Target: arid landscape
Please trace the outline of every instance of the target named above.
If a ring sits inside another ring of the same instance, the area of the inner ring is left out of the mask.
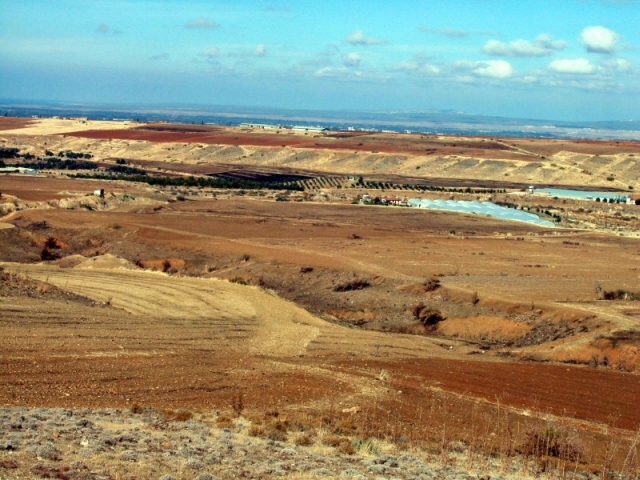
[[[640,185],[640,143],[356,132],[299,132],[180,124],[0,118],[0,148],[6,168],[35,168],[38,173],[0,172],[0,478],[121,479],[302,478],[531,478],[638,479],[640,472],[640,206],[635,203]],[[552,227],[480,215],[406,206],[410,198],[488,203],[537,214]],[[600,192],[629,198],[629,203],[574,199],[528,192],[529,186]]]

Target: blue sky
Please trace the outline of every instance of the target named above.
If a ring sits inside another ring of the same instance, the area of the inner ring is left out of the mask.
[[[119,103],[253,105],[319,109],[427,109],[460,110],[479,114],[571,120],[640,119],[640,2],[635,0],[556,0],[506,1],[494,0],[402,1],[308,0],[304,1],[100,0],[0,0],[0,98],[81,102]]]

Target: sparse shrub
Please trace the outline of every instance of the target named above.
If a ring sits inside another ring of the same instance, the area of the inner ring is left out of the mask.
[[[301,273],[309,273],[314,271],[313,267],[307,266],[302,266],[300,270]]]
[[[362,237],[358,234],[355,233],[351,234],[348,238],[353,240],[358,239],[362,239]]]
[[[232,403],[232,407],[237,416],[241,416],[242,413],[244,409],[243,395],[241,391],[233,398]]]
[[[370,282],[365,279],[354,279],[353,281],[342,284],[333,288],[334,292],[344,292],[356,290],[361,290],[370,286]]]
[[[340,419],[336,422],[333,433],[337,435],[350,435],[354,433],[356,429],[356,426],[351,416]]]
[[[440,281],[437,279],[432,277],[426,280],[425,280],[423,284],[425,288],[425,292],[429,292],[434,291],[440,287]]]
[[[294,443],[299,446],[310,446],[314,444],[315,442],[313,438],[311,436],[307,435],[303,435],[295,438]]]
[[[276,430],[269,430],[267,434],[267,438],[271,440],[284,442],[288,439],[286,431]]]
[[[71,480],[71,476],[67,473],[70,469],[68,466],[59,468],[44,464],[36,464],[30,468],[30,471],[36,475],[43,478],[50,478],[62,480]]]
[[[263,437],[267,434],[266,433],[263,427],[257,425],[253,425],[249,428],[248,433],[248,435],[254,437]]]
[[[60,459],[60,451],[52,444],[48,443],[39,446],[36,451],[36,454],[38,458],[55,461]]]
[[[195,480],[218,480],[218,477],[215,476],[207,473],[203,473],[203,474],[198,475]]]
[[[604,291],[602,285],[598,283],[596,283],[595,287],[595,291],[596,297],[598,300],[602,300],[604,295]]]
[[[13,460],[1,460],[0,463],[0,468],[5,469],[15,469],[19,468],[19,464]]]
[[[247,280],[242,277],[238,276],[237,276],[230,279],[229,282],[238,284],[243,285],[247,285],[249,284]]]
[[[356,452],[375,456],[379,456],[379,443],[376,439],[367,438],[365,439],[356,439],[352,442],[352,446]]]
[[[478,304],[480,300],[477,292],[475,292],[472,294],[471,301],[473,305],[477,305]]]
[[[171,269],[171,264],[169,260],[164,260],[162,266],[162,271],[166,273]]]
[[[420,303],[413,307],[412,311],[414,317],[426,326],[432,326],[444,320],[444,318],[439,311],[427,307],[424,303],[420,302]]]
[[[197,459],[191,459],[186,462],[185,466],[190,469],[195,470],[201,470],[204,466],[202,462]]]
[[[216,426],[219,428],[230,428],[234,426],[234,422],[233,421],[230,417],[225,415],[220,415],[216,420]]]
[[[338,446],[338,450],[339,452],[347,455],[351,455],[355,454],[355,450],[352,445],[351,442],[343,442]]]
[[[120,459],[124,461],[130,461],[134,462],[138,460],[138,456],[136,452],[132,450],[126,450],[120,454]]]
[[[130,408],[131,413],[134,414],[141,414],[144,412],[145,408],[136,403],[134,403]]]
[[[640,292],[633,292],[621,289],[613,291],[604,291],[603,295],[603,299],[612,301],[612,300],[635,301],[640,300]]]
[[[246,262],[250,260],[250,258],[251,258],[249,254],[243,254],[242,259],[242,260]]]
[[[542,429],[532,429],[527,432],[525,441],[521,449],[523,454],[539,458],[552,457],[558,458],[575,462],[580,461],[584,455],[584,445],[580,442],[576,436],[564,430],[560,430],[554,427],[549,427]]]
[[[167,421],[176,422],[184,422],[189,420],[193,417],[193,413],[189,411],[185,410],[180,410],[176,411],[170,410],[163,411],[164,417]]]
[[[349,439],[347,438],[335,435],[327,435],[329,436],[324,436],[322,439],[322,443],[327,446],[336,447],[338,447],[340,444],[345,442],[350,443]]]

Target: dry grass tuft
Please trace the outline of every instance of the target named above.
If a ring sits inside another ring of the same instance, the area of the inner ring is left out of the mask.
[[[168,409],[163,411],[164,416],[165,420],[172,422],[184,422],[189,420],[193,418],[193,413],[189,411],[185,410],[181,410],[175,411]]]
[[[232,428],[234,425],[234,421],[228,416],[226,415],[222,415],[216,418],[216,426],[219,428]]]

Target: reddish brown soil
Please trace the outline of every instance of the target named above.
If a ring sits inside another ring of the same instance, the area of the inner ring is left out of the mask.
[[[43,201],[56,200],[73,196],[74,195],[63,192],[84,193],[93,193],[94,190],[102,188],[109,192],[119,193],[126,192],[134,193],[138,191],[136,187],[130,184],[121,184],[114,182],[74,179],[73,180],[62,176],[58,177],[27,176],[11,175],[2,174],[0,177],[0,191],[4,194],[15,196],[24,201]]]
[[[493,141],[482,139],[461,141],[453,137],[441,138],[403,134],[373,134],[356,137],[339,138],[321,135],[307,136],[284,133],[278,134],[246,133],[236,129],[226,129],[226,131],[197,132],[157,131],[144,128],[125,130],[93,130],[70,133],[66,135],[96,139],[110,139],[141,140],[155,142],[194,143],[232,145],[248,145],[262,147],[285,147],[316,149],[327,149],[417,155],[448,155],[453,154],[466,155],[481,158],[508,158],[520,160],[528,160],[531,158],[516,153],[509,147]]]
[[[43,304],[42,300],[6,297],[4,302],[14,306],[2,325],[4,342],[0,363],[0,404],[40,406],[121,406],[134,402],[166,407],[214,408],[224,406],[239,390],[255,408],[308,402],[349,392],[349,386],[337,379],[332,382],[321,381],[326,372],[315,375],[304,369],[296,373],[296,364],[361,376],[365,371],[369,377],[384,368],[388,371],[396,388],[403,391],[403,404],[416,406],[429,387],[433,387],[518,408],[598,422],[630,430],[640,429],[640,413],[635,404],[640,395],[638,376],[603,370],[553,365],[450,360],[434,358],[406,360],[398,350],[392,359],[358,358],[337,350],[329,356],[323,349],[312,348],[304,359],[285,361],[287,368],[278,367],[279,360],[262,360],[238,352],[234,343],[252,334],[252,325],[232,322],[212,328],[206,322],[165,320],[158,324],[155,320],[127,314],[118,309],[62,303]]]
[[[637,375],[593,369],[553,365],[444,360],[440,359],[427,359],[390,364],[380,364],[381,368],[396,369],[409,378],[414,377],[415,381],[407,381],[407,386],[402,388],[416,387],[425,382],[444,389],[493,401],[498,400],[505,405],[526,409],[551,413],[555,415],[599,422],[634,431],[640,428],[640,412],[635,406],[636,399],[640,398],[640,382]]]
[[[346,150],[357,152],[376,152],[392,154],[423,155],[431,156],[460,155],[478,158],[494,158],[528,161],[539,161],[539,157],[551,155],[563,150],[593,155],[602,154],[637,153],[640,148],[640,142],[630,141],[603,141],[587,140],[500,138],[467,137],[406,134],[347,132],[338,132],[305,136],[288,133],[271,133],[249,132],[236,128],[172,124],[170,125],[146,126],[130,130],[91,130],[67,134],[84,138],[140,140],[156,142],[196,143],[228,145],[248,145],[262,147],[283,147]]]
[[[25,118],[7,117],[2,116],[0,119],[0,131],[6,130],[10,130],[24,128],[31,125],[35,122],[34,120]]]
[[[555,154],[561,151],[568,151],[590,155],[611,155],[625,153],[638,154],[640,150],[640,142],[636,141],[617,141],[583,140],[559,139],[536,139],[504,138],[504,143],[521,148],[534,153],[547,156]]]
[[[637,317],[620,315],[621,310],[609,303],[595,302],[594,284],[600,283],[608,290],[622,288],[637,290],[638,241],[629,238],[542,228],[476,216],[383,207],[268,201],[240,196],[227,200],[193,197],[186,201],[156,206],[131,206],[109,211],[63,210],[59,209],[22,211],[10,220],[17,228],[0,231],[0,258],[36,259],[46,236],[57,237],[62,255],[110,253],[158,267],[164,259],[172,259],[180,273],[228,278],[240,275],[258,286],[263,277],[279,277],[282,296],[321,314],[330,307],[344,312],[369,311],[384,318],[409,312],[418,301],[435,302],[439,296],[461,311],[469,308],[471,293],[477,293],[479,307],[518,316],[523,310],[545,309],[566,324],[581,316],[594,316],[585,335],[605,335],[621,321],[630,329],[638,327]],[[217,323],[205,319],[177,319],[129,314],[120,309],[21,296],[0,298],[0,404],[39,406],[125,406],[134,403],[174,408],[223,409],[242,391],[248,408],[343,408],[355,405],[386,410],[376,421],[410,428],[436,422],[463,430],[469,428],[475,406],[493,404],[555,415],[596,424],[582,425],[597,438],[603,423],[629,430],[640,429],[639,376],[607,369],[555,364],[521,363],[456,344],[453,350],[439,347],[456,343],[446,338],[428,339],[431,350],[406,346],[417,337],[344,328],[311,341],[303,356],[284,357],[250,354],[238,346],[255,331],[255,325],[229,318]],[[76,191],[84,182],[60,178],[1,177],[0,191],[27,191],[39,184],[49,196],[63,190]],[[345,276],[370,279],[373,287],[336,294],[334,282]],[[425,278],[437,275],[443,287],[427,296],[417,290]],[[380,354],[362,339],[367,335],[379,335]],[[163,295],[181,296],[181,290],[163,285]],[[46,220],[46,230],[33,232],[27,227]],[[375,380],[384,368],[390,377],[386,383]],[[314,267],[313,272],[302,273],[300,266]],[[90,192],[98,183],[86,182]],[[415,297],[402,296],[411,289]]]

